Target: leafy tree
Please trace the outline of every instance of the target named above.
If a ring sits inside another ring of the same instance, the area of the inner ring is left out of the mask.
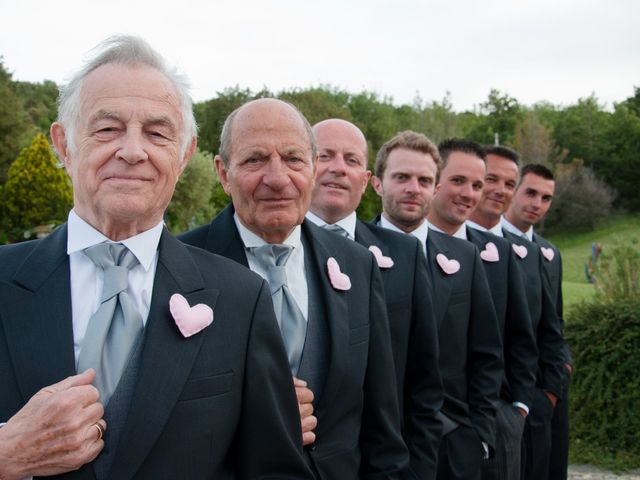
[[[16,157],[22,148],[27,145],[33,133],[33,129],[30,121],[29,116],[25,110],[22,98],[18,93],[15,88],[11,73],[6,70],[0,56],[0,184],[6,180],[7,172],[11,163]]]
[[[215,211],[211,201],[211,192],[219,183],[214,173],[213,157],[210,153],[197,150],[194,154],[178,182],[171,201],[165,213],[165,221],[169,229],[175,233],[180,233],[210,221],[214,215]]]
[[[521,116],[523,109],[516,99],[493,88],[489,94],[487,101],[481,104],[479,110],[475,116],[467,116],[467,128],[465,132],[465,136],[480,143],[487,144],[494,144],[497,138],[499,144],[513,144],[516,125]]]
[[[515,132],[514,147],[520,154],[524,164],[533,163],[547,164],[551,161],[554,154],[555,146],[551,134],[551,130],[541,122],[536,113],[528,110],[523,116],[522,119],[517,122]]]
[[[10,238],[16,241],[24,238],[23,233],[30,232],[36,227],[46,224],[57,224],[65,221],[73,202],[72,186],[64,170],[58,167],[56,158],[45,136],[40,133],[35,136],[30,146],[24,148],[9,168],[7,181],[2,190],[3,226],[9,233]]]
[[[21,98],[22,96],[24,108],[30,119],[30,123],[40,132],[49,135],[49,129],[51,125],[57,118],[57,100],[59,92],[58,86],[51,80],[46,80],[41,83],[21,82],[15,82],[15,90]]]

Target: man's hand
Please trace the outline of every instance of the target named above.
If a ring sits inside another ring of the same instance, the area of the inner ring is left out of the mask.
[[[95,372],[90,369],[81,374],[69,377],[58,383],[46,387],[37,392],[0,430],[0,478],[4,480],[9,479],[18,479],[30,476],[42,476],[58,474],[74,470],[91,461],[100,453],[104,445],[97,423],[105,430],[107,425],[102,418],[104,411],[103,406],[98,402],[99,396],[98,390],[90,384],[95,379]]]
[[[520,407],[516,407],[517,410],[523,418],[525,418],[529,415],[528,414],[524,409]]]
[[[564,364],[564,365],[570,376],[572,376],[573,372],[573,368],[571,364],[567,363]]]
[[[546,390],[544,392],[545,394],[548,398],[554,408],[555,408],[556,405],[558,400],[558,397],[551,392]]]
[[[308,445],[315,442],[315,434],[313,431],[317,425],[317,418],[313,414],[313,407],[312,402],[314,398],[313,392],[308,388],[306,382],[293,376],[293,380],[301,418],[302,434],[303,445]]]

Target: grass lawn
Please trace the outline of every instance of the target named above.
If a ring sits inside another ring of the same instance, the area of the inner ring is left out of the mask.
[[[550,234],[547,238],[560,249],[563,261],[563,296],[565,307],[569,307],[574,304],[590,298],[594,293],[594,287],[587,282],[584,270],[585,263],[590,259],[592,244],[596,242],[602,244],[603,252],[607,252],[607,246],[631,237],[640,238],[640,216],[633,215],[613,218],[606,224],[591,232],[573,232],[567,231]]]

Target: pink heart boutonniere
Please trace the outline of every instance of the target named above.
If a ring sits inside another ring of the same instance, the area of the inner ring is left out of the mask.
[[[379,268],[386,268],[384,269],[390,268],[394,265],[394,261],[389,257],[383,255],[379,247],[373,245],[369,247],[369,249],[375,257]]]
[[[328,275],[332,286],[337,290],[346,291],[351,288],[351,282],[349,277],[345,274],[340,271],[340,267],[334,257],[330,257],[327,262]]]
[[[484,251],[480,252],[480,256],[484,261],[491,262],[499,262],[499,254],[496,245],[492,242],[488,242],[485,247]]]
[[[546,260],[550,262],[554,259],[555,254],[553,249],[551,248],[549,248],[541,247],[541,251]]]
[[[524,245],[520,245],[512,244],[512,247],[515,253],[522,259],[526,257],[528,253],[527,249]]]
[[[439,253],[436,257],[437,262],[441,268],[446,274],[451,275],[459,271],[460,267],[460,263],[457,260],[449,259],[443,254]]]
[[[176,293],[171,296],[169,304],[170,311],[182,335],[186,338],[196,334],[211,324],[213,320],[213,311],[208,305],[200,304],[190,307],[186,299],[181,295]]]

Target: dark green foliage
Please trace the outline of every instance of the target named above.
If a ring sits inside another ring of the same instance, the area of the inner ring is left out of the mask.
[[[640,376],[640,301],[636,300],[581,304],[572,309],[564,332],[572,349],[574,358],[574,372],[570,398],[571,420],[571,462],[591,463],[601,467],[617,470],[625,470],[640,467]]]
[[[607,302],[625,301],[629,299],[640,302],[640,242],[638,238],[627,238],[625,242],[607,246],[603,251],[596,266],[594,273],[597,299]]]
[[[30,233],[37,233],[36,227],[64,222],[72,205],[72,187],[66,172],[58,166],[56,158],[45,136],[39,132],[33,140],[30,146],[25,148],[11,165],[8,172],[8,178],[2,189],[2,228],[13,242],[29,238]]]

